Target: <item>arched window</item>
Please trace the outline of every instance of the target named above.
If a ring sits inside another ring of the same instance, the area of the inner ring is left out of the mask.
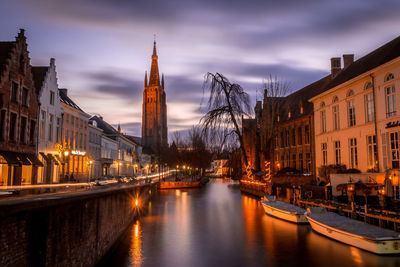
[[[367,82],[365,85],[364,90],[367,90],[372,88],[372,82]]]
[[[353,90],[349,90],[347,94],[347,97],[353,96],[354,95],[354,91]]]
[[[322,102],[320,106],[321,106],[321,108],[325,107],[325,102]]]
[[[302,102],[301,101],[299,105],[300,113],[301,114],[305,113],[304,112],[304,110]]]
[[[333,103],[335,103],[339,101],[338,97],[336,95],[333,99]]]
[[[391,73],[390,73],[386,75],[384,81],[386,82],[391,80],[394,79],[394,75]]]

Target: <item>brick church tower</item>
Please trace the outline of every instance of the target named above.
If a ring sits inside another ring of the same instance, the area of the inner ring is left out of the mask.
[[[157,153],[161,147],[169,145],[168,144],[167,115],[166,96],[164,89],[164,76],[163,74],[160,82],[158,66],[158,58],[156,48],[156,43],[154,40],[154,45],[152,58],[152,62],[149,80],[147,78],[147,70],[145,75],[143,99],[142,114],[142,144],[145,152],[150,153]]]

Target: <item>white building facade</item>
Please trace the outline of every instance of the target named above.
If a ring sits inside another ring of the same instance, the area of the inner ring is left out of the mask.
[[[353,168],[358,169],[362,172],[382,172],[388,169],[400,167],[400,144],[399,140],[400,128],[400,93],[400,37],[399,37],[353,63],[348,61],[344,58],[344,69],[339,72],[324,92],[310,99],[314,107],[314,112],[316,164],[317,168],[325,165],[336,164],[345,164],[347,168]]]
[[[41,67],[32,67],[32,72],[34,76],[36,87],[40,88],[39,94],[40,110],[38,116],[39,127],[38,130],[38,156],[45,166],[38,169],[38,182],[45,183],[58,183],[60,180],[59,173],[60,175],[62,144],[61,140],[62,120],[62,113],[58,88],[56,68],[55,63],[55,59],[51,58],[49,66]]]

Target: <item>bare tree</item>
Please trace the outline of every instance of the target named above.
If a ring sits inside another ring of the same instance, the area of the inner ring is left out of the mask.
[[[262,86],[264,90],[264,99],[262,115],[261,140],[261,146],[263,149],[264,154],[267,160],[272,160],[271,158],[274,140],[276,137],[277,132],[275,128],[276,124],[279,123],[279,114],[281,110],[282,106],[284,102],[284,98],[289,92],[289,83],[284,81],[279,80],[276,76],[269,75],[269,77],[263,80]]]
[[[244,146],[242,133],[240,127],[241,120],[242,116],[249,116],[251,113],[250,100],[248,95],[239,84],[234,83],[230,83],[228,79],[219,73],[207,73],[205,77],[203,88],[208,88],[210,94],[207,104],[207,113],[201,118],[200,122],[203,128],[203,134],[209,138],[210,138],[211,144],[222,133],[223,137],[221,142],[222,146],[228,139],[233,138],[239,142],[245,166],[247,167],[248,161]]]

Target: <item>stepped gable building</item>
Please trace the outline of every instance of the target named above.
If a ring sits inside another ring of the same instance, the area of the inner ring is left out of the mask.
[[[166,94],[164,88],[164,76],[163,74],[160,82],[158,66],[158,58],[156,48],[156,42],[154,41],[151,70],[149,79],[147,79],[147,71],[145,75],[143,98],[142,117],[142,144],[145,153],[155,154],[163,147],[168,145],[167,113],[166,98]]]
[[[49,66],[33,66],[32,71],[36,89],[39,93],[40,110],[38,116],[38,154],[39,159],[43,162],[44,166],[43,168],[39,168],[38,178],[38,182],[49,183],[58,183],[62,162],[61,158],[62,146],[61,138],[62,114],[60,99],[58,91],[57,75],[56,71],[55,60],[53,57],[50,61]]]
[[[38,96],[38,91],[36,90],[31,70],[29,54],[23,28],[14,41],[4,42],[0,42],[0,185],[7,185],[36,184],[38,175],[38,167],[43,166],[36,156],[37,148],[37,119],[39,107]]]

